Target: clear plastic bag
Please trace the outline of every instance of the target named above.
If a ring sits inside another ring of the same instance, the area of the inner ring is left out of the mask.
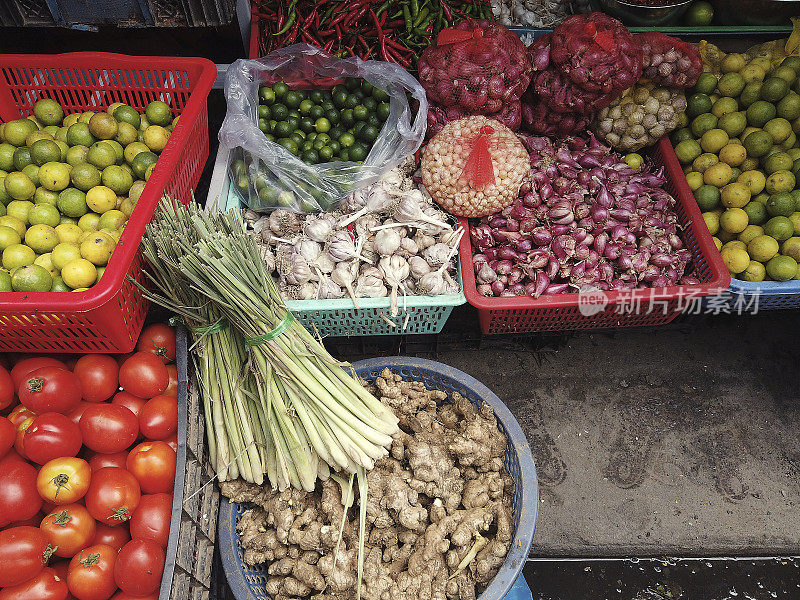
[[[225,79],[227,113],[219,134],[220,146],[231,151],[229,170],[232,185],[240,193],[245,204],[253,210],[267,212],[277,208],[284,208],[300,212],[314,212],[331,210],[345,197],[356,189],[369,185],[418,149],[425,136],[428,106],[424,90],[417,80],[398,65],[376,61],[365,61],[355,57],[341,59],[328,55],[320,48],[305,44],[296,44],[273,52],[258,60],[238,60],[229,67]],[[258,126],[259,86],[284,81],[293,89],[329,89],[344,78],[361,78],[389,94],[390,113],[371,149],[362,164],[338,161],[311,165],[306,163],[279,144],[268,140]],[[418,104],[416,115],[412,120],[412,110],[407,98],[407,91]]]

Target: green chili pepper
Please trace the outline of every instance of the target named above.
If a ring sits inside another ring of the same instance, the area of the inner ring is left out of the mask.
[[[421,23],[425,20],[429,13],[429,9],[426,7],[422,8],[417,16],[414,20],[414,28],[419,27]]]
[[[272,35],[277,36],[282,35],[289,31],[294,24],[297,17],[297,13],[295,9],[296,4],[298,0],[292,0],[288,6],[287,13],[290,13],[283,27],[277,32]]]
[[[418,0],[411,0],[411,11],[412,17],[416,18],[419,12],[419,4]]]
[[[404,6],[402,10],[403,16],[405,23],[405,27],[407,32],[411,31],[413,24],[413,22],[408,6]]]

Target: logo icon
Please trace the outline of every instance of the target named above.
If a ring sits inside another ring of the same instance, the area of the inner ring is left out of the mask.
[[[608,298],[605,292],[594,286],[584,286],[579,290],[578,297],[578,306],[580,314],[586,317],[590,317],[603,312],[608,304]]]

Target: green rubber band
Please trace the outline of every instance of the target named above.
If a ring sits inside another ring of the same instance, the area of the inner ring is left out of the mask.
[[[218,320],[218,321],[207,326],[192,328],[192,332],[199,335],[211,335],[223,330],[228,327],[228,323],[226,319],[222,318]]]
[[[283,320],[272,330],[262,335],[257,336],[245,339],[245,343],[249,347],[262,344],[273,340],[290,328],[294,318],[292,313],[287,311],[287,313]]]

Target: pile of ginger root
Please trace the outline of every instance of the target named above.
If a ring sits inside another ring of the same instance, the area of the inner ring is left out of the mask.
[[[509,551],[513,532],[512,498],[515,484],[502,465],[508,437],[499,431],[492,408],[485,404],[478,408],[459,394],[426,389],[422,382],[408,382],[386,369],[369,389],[398,415],[401,431],[394,436],[388,457],[379,460],[367,476],[368,485],[363,576],[360,593],[363,600],[474,600],[496,574]],[[221,483],[222,493],[233,501],[255,504],[243,513],[237,524],[246,565],[268,564],[266,590],[274,600],[313,599],[317,600],[356,599],[359,534],[359,498],[348,512],[337,553],[336,548],[344,510],[343,501],[346,493],[332,477],[320,482],[312,493],[291,489],[280,491],[239,481]]]

